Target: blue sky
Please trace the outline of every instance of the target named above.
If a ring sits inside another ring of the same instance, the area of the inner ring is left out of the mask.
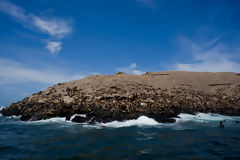
[[[240,1],[234,0],[168,0],[67,0],[0,0],[0,18],[1,24],[0,35],[0,105],[8,105],[34,93],[57,83],[81,78],[94,74],[114,74],[117,70],[133,74],[141,74],[147,71],[184,70],[188,71],[231,72],[240,72]]]

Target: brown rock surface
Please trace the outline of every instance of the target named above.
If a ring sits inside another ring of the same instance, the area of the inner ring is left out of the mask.
[[[185,113],[207,112],[218,113],[228,115],[240,115],[240,76],[236,73],[224,72],[220,73],[200,72],[167,71],[161,72],[147,72],[147,74],[141,75],[118,74],[112,75],[97,75],[91,76],[78,80],[55,85],[45,90],[32,95],[19,102],[13,104],[9,107],[1,112],[4,116],[17,115],[22,115],[20,120],[35,120],[46,119],[52,117],[69,117],[74,114],[87,114],[86,121],[93,123],[101,121],[106,122],[114,120],[123,120],[135,118],[139,116],[144,115],[151,117],[161,122],[173,122],[172,117],[176,117],[180,112]]]

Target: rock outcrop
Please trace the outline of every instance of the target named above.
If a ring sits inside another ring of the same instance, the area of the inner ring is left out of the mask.
[[[21,115],[21,120],[26,121],[33,121],[55,117],[65,117],[69,120],[72,115],[77,114],[86,114],[86,117],[80,117],[78,116],[73,119],[74,122],[86,122],[90,123],[103,122],[107,122],[115,120],[123,121],[124,120],[137,118],[143,114],[160,122],[174,122],[174,118],[180,113],[188,113],[193,114],[197,112],[212,113],[218,113],[226,115],[240,115],[240,75],[236,73],[225,72],[221,73],[197,72],[169,71],[163,72],[148,72],[142,75],[132,75],[119,73],[114,75],[97,75],[91,76],[78,80],[64,83],[60,83],[49,88],[44,91],[41,91],[16,103],[14,103],[7,108],[1,111],[2,115],[6,116],[17,115]]]

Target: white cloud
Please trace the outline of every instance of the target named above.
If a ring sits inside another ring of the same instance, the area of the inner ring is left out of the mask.
[[[48,34],[54,37],[61,38],[62,38],[66,35],[72,31],[72,27],[70,25],[71,20],[66,20],[54,18],[50,19],[48,18],[44,18],[38,17],[34,15],[32,17],[33,21],[31,22],[43,32]]]
[[[50,36],[50,38],[58,39],[62,39],[72,31],[71,20],[72,19],[65,19],[53,17],[39,16],[36,15],[32,13],[27,13],[21,8],[5,0],[1,0],[3,1],[0,1],[0,11],[4,12],[12,16],[17,19],[18,23],[19,22],[26,28],[39,31]],[[57,47],[60,49],[61,51],[61,47]],[[49,46],[45,47],[48,48],[48,47]]]
[[[58,42],[48,41],[47,44],[46,48],[52,53],[56,53],[60,51],[61,49],[62,42]]]
[[[227,47],[224,45],[220,43],[218,43],[219,39],[220,38],[217,38],[211,41],[207,42],[203,44],[199,43],[195,43],[188,39],[182,37],[181,42],[185,45],[183,46],[187,47],[192,54],[193,56],[193,62],[191,63],[177,63],[175,66],[176,71],[177,70],[192,71],[207,72],[205,71],[212,72],[240,72],[240,64],[234,61],[232,58],[235,54],[230,54]]]
[[[47,84],[54,84],[67,81],[79,79],[84,77],[87,75],[77,74],[64,73],[61,68],[57,69],[55,68],[57,67],[52,67],[55,69],[51,69],[49,66],[48,69],[33,69],[21,63],[7,59],[0,59],[0,85],[2,85],[8,83],[14,83],[31,82],[35,82]]]
[[[11,3],[7,1],[2,0],[1,2],[0,0],[0,10],[6,13],[10,14],[10,15],[20,19],[26,19],[26,16],[23,9],[19,7],[14,5]]]
[[[121,72],[124,72],[130,74],[135,74],[140,75],[146,73],[142,71],[136,69],[137,67],[136,63],[132,63],[130,66],[122,68],[118,68],[117,70]]]
[[[141,3],[151,8],[156,8],[156,6],[154,0],[136,0],[136,2]]]

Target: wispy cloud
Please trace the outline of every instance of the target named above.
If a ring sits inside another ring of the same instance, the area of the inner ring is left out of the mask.
[[[46,48],[52,53],[54,54],[59,52],[61,49],[62,42],[60,42],[48,41],[47,44]]]
[[[240,72],[240,64],[233,59],[235,54],[234,53],[230,53],[230,51],[227,46],[219,42],[220,41],[220,37],[218,37],[214,39],[205,43],[197,43],[190,40],[186,38],[181,38],[181,42],[191,53],[193,57],[192,63],[176,63],[175,68],[177,70],[191,71],[195,71],[206,72],[204,71],[213,72]]]
[[[17,83],[30,82],[34,82],[48,84],[54,84],[67,81],[79,79],[84,77],[87,75],[81,74],[75,74],[67,73],[63,72],[61,68],[56,69],[56,67],[48,67],[48,69],[34,69],[22,63],[7,59],[0,59],[0,85],[2,85],[8,83]]]
[[[137,67],[136,63],[132,63],[130,66],[121,68],[118,68],[117,71],[124,72],[130,74],[135,74],[140,75],[146,73],[142,71],[136,69]]]
[[[1,1],[0,2],[0,10],[8,14],[10,14],[10,15],[20,19],[26,19],[27,17],[25,14],[23,9],[17,6],[16,6],[9,2],[4,0],[3,0]]]
[[[58,41],[63,38],[67,35],[72,31],[72,27],[71,24],[72,20],[70,19],[65,19],[54,17],[48,17],[43,15],[39,16],[33,13],[28,13],[22,8],[13,4],[6,0],[1,0],[0,3],[0,11],[1,11],[12,16],[13,17],[26,28],[30,29],[35,31],[36,30],[42,33],[46,34],[50,36],[50,39],[58,39]],[[61,45],[59,45],[58,50],[59,52],[61,49]],[[48,45],[50,44],[47,44],[47,49],[49,48]],[[53,40],[48,40],[51,41]],[[57,43],[60,44],[62,43]]]
[[[136,2],[143,4],[151,8],[156,8],[155,0],[136,0]]]
[[[49,34],[51,36],[59,38],[63,38],[66,35],[72,31],[72,27],[70,26],[71,20],[65,20],[57,18],[52,18],[50,19],[45,17],[43,18],[33,15],[32,16],[32,23],[37,27],[43,32]]]

